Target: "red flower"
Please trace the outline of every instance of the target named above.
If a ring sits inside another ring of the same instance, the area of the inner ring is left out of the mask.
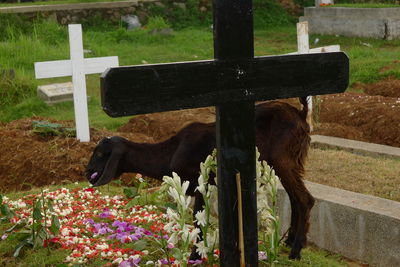
[[[91,188],[84,189],[83,191],[88,192],[92,192],[92,194],[95,190],[95,189],[91,187]]]

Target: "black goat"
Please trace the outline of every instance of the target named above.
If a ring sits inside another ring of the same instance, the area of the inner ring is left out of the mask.
[[[138,173],[160,180],[165,176],[175,172],[190,183],[188,194],[195,195],[195,201],[194,214],[203,207],[203,198],[195,190],[199,173],[199,165],[212,151],[216,147],[215,123],[192,123],[181,130],[175,135],[165,141],[155,144],[131,142],[121,137],[104,138],[99,142],[94,151],[86,170],[87,179],[95,186],[100,186],[108,183],[114,178],[119,177],[122,173],[131,172]],[[256,144],[260,153],[260,160],[264,160],[274,168],[289,196],[292,210],[290,227],[286,244],[292,247],[289,258],[296,259],[300,258],[300,251],[306,244],[306,233],[308,232],[310,211],[314,203],[314,199],[304,185],[302,178],[304,173],[304,164],[310,143],[309,130],[306,118],[308,112],[306,98],[299,98],[304,108],[299,110],[286,103],[275,101],[268,102],[256,105]]]

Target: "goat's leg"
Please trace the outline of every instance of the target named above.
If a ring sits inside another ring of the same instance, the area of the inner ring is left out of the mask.
[[[199,211],[203,210],[204,208],[203,206],[205,205],[203,197],[201,193],[197,192],[195,194],[195,201],[193,211],[193,217],[194,225],[195,227],[200,229],[200,227],[197,223],[195,216],[195,214]],[[201,257],[197,251],[196,252],[197,247],[195,245],[192,247],[192,251],[189,259],[192,260],[196,260],[201,259]],[[203,240],[203,235],[201,231],[200,232],[197,241],[198,242],[202,240]]]
[[[296,180],[293,175],[293,173],[289,170],[293,169],[286,166],[282,166],[278,163],[274,163],[273,166],[277,174],[280,178],[282,184],[289,197],[290,202],[291,206],[291,217],[287,240],[286,238],[285,242],[288,246],[292,247],[298,230],[299,209],[295,195],[295,191],[293,187],[292,180]]]
[[[282,184],[289,196],[291,204],[291,210],[292,212],[288,238],[285,242],[291,247],[291,251],[289,255],[289,259],[299,259],[301,249],[306,246],[307,237],[306,236],[309,226],[310,211],[314,204],[314,199],[306,188],[302,179],[301,173],[294,168],[291,168],[287,166],[281,166],[278,164],[274,165],[277,174],[281,179]]]
[[[302,180],[297,178],[288,188],[288,194],[293,196],[294,202],[294,207],[292,207],[292,210],[296,210],[297,214],[297,225],[295,234],[294,239],[292,243],[292,248],[288,258],[292,259],[299,259],[301,249],[306,246],[307,240],[307,234],[309,227],[309,220],[311,208],[313,207],[315,200],[306,188]]]
[[[289,228],[288,232],[288,236],[285,242],[286,245],[292,247],[295,239],[296,231],[297,233],[298,214],[298,207],[296,206],[296,202],[293,197],[291,193],[289,196],[289,197],[291,205],[291,219]]]

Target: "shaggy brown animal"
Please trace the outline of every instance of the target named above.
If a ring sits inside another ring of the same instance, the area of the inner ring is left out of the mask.
[[[185,127],[174,136],[162,142],[154,144],[131,142],[121,137],[105,138],[99,142],[94,151],[86,170],[88,180],[95,186],[100,186],[108,183],[114,178],[119,177],[122,173],[131,172],[138,173],[160,180],[166,175],[176,172],[185,180],[191,182],[187,193],[195,196],[194,214],[203,207],[203,200],[200,194],[195,191],[199,174],[199,165],[212,151],[216,146],[215,123],[194,123]],[[310,211],[314,203],[314,199],[303,184],[304,164],[310,143],[309,130],[306,118],[308,112],[306,98],[300,98],[303,108],[299,110],[288,104],[276,101],[267,102],[256,106],[256,144],[260,153],[260,160],[264,160],[274,168],[290,198],[292,210],[290,229],[286,243],[292,247],[289,257],[293,259],[300,259],[300,251],[306,244],[306,234],[308,230]],[[192,259],[197,255],[192,252]]]

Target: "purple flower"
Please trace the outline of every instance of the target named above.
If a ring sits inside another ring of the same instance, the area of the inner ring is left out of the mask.
[[[168,260],[164,258],[160,260],[160,261],[162,265],[166,265],[169,264]]]
[[[105,208],[101,214],[99,214],[99,217],[105,219],[103,218],[107,218],[111,216],[112,214],[109,210],[108,208]]]
[[[93,219],[87,219],[83,222],[86,223],[88,223],[92,225],[95,223]]]
[[[109,228],[107,223],[94,223],[93,226],[95,228],[94,232],[100,234],[104,234],[111,233],[114,231]]]
[[[139,257],[131,256],[128,260],[122,261],[119,265],[119,267],[126,267],[139,266],[139,264],[141,260],[141,258]]]
[[[189,260],[188,263],[190,265],[199,265],[203,263],[203,261],[201,260]]]
[[[259,251],[258,254],[258,259],[261,260],[266,260],[267,259],[267,255],[266,252],[263,251]]]

